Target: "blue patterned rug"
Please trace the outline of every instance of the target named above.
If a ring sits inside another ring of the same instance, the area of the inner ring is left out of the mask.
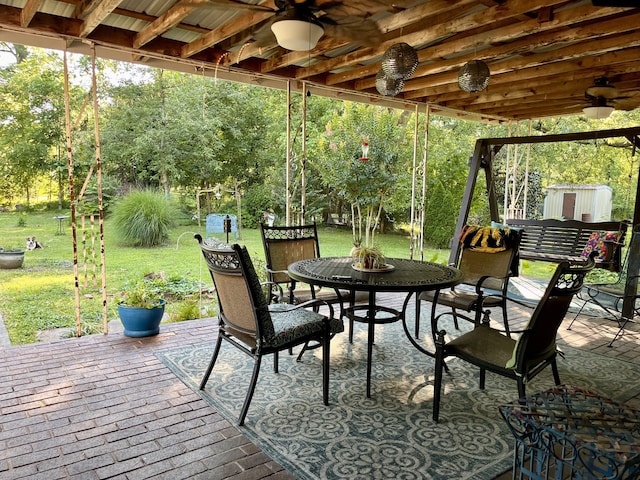
[[[476,368],[455,359],[448,361],[450,374],[445,376],[439,424],[432,422],[433,361],[413,348],[406,338],[400,323],[376,327],[373,365],[372,398],[367,399],[365,393],[366,326],[358,324],[353,345],[348,344],[346,331],[332,340],[330,392],[330,407],[322,405],[320,352],[307,352],[300,363],[286,354],[280,355],[280,373],[274,375],[272,357],[263,360],[257,388],[244,426],[239,429],[264,451],[300,480],[324,479],[373,480],[464,479],[489,480],[511,468],[513,440],[496,407],[517,398],[515,382],[487,373],[487,390],[478,390]],[[640,366],[564,346],[565,358],[558,361],[562,382],[589,389],[625,402],[640,393]],[[235,426],[245,395],[253,364],[250,358],[225,342],[206,389],[200,395]],[[158,356],[183,382],[196,391],[213,349],[213,342],[160,352]],[[528,392],[540,391],[554,385],[548,368],[531,383]]]

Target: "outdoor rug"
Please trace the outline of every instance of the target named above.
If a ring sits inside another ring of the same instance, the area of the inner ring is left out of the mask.
[[[331,349],[330,406],[322,405],[321,365],[318,351],[307,352],[300,363],[285,353],[280,354],[280,374],[274,374],[271,355],[263,360],[259,381],[242,432],[298,479],[401,480],[436,479],[491,479],[511,468],[513,439],[496,407],[517,398],[516,382],[488,373],[485,391],[478,390],[478,369],[456,359],[448,360],[450,374],[445,376],[439,424],[432,421],[433,359],[418,352],[409,342],[400,323],[377,326],[373,357],[372,398],[366,398],[366,325],[357,325],[353,346],[348,343],[346,332],[335,337]],[[592,390],[624,402],[640,393],[640,366],[599,355],[564,347],[565,358],[559,358],[561,381]],[[235,426],[246,393],[253,363],[248,356],[225,342],[202,397]],[[213,350],[213,342],[160,352],[158,356],[182,381],[196,392]],[[553,386],[551,371],[547,369],[528,386],[530,394]]]

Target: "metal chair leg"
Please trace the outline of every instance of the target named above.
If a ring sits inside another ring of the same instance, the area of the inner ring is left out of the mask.
[[[254,393],[257,382],[261,364],[262,357],[261,355],[257,355],[250,383],[249,388],[242,407],[239,419],[239,426],[243,425]]]
[[[222,340],[222,336],[219,334],[214,350],[211,360],[204,375],[199,387],[200,390],[203,390],[208,380],[217,359],[221,346]]]
[[[444,332],[438,332],[438,339],[436,343],[435,363],[434,367],[435,369],[434,388],[433,407],[432,416],[433,420],[437,423],[439,419],[439,413],[441,394],[444,363]]]
[[[322,347],[323,351],[322,356],[322,365],[323,387],[323,399],[324,405],[329,405],[329,378],[330,356],[330,345],[331,337],[328,332],[322,340]]]

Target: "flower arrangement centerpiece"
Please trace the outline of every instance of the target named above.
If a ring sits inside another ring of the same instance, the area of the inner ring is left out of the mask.
[[[356,242],[353,247],[350,254],[354,259],[354,265],[360,269],[383,269],[386,265],[385,257],[384,256],[377,246],[364,246],[357,242]]]

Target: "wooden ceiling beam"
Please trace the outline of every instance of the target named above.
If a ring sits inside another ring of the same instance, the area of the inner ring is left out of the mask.
[[[438,60],[418,68],[412,77],[405,83],[404,92],[408,92],[426,87],[433,87],[436,79],[432,75],[454,69],[455,79],[449,80],[444,77],[441,81],[445,83],[457,81],[457,71],[466,62],[473,59],[479,59],[487,61],[493,74],[510,69],[522,68],[535,63],[544,63],[577,57],[589,53],[589,48],[595,54],[615,49],[615,38],[606,43],[600,44],[596,41],[590,44],[573,44],[563,49],[557,49],[553,51],[520,57],[516,59],[509,59],[504,63],[491,63],[492,59],[526,53],[536,49],[578,40],[588,40],[615,32],[637,32],[636,22],[640,22],[640,12],[623,21],[617,18],[599,23],[595,26],[579,28],[554,30],[543,35],[528,36],[514,42],[480,51],[476,54],[471,54],[448,60]],[[375,85],[375,78],[366,78],[357,83],[355,88],[368,88]],[[568,14],[559,23],[564,27],[568,26],[573,16]],[[425,50],[431,50],[434,57],[440,46]],[[414,96],[416,98],[424,96],[422,91]],[[414,98],[410,93],[406,98]],[[328,79],[328,83],[332,83],[332,79]]]
[[[538,8],[544,5],[551,5],[559,3],[559,0],[537,0],[533,2],[529,0],[514,0],[507,3],[437,25],[430,26],[430,28],[381,43],[378,47],[361,49],[349,54],[339,56],[328,61],[319,63],[298,72],[297,78],[304,78],[342,68],[350,67],[362,61],[370,61],[382,55],[392,45],[399,42],[404,42],[414,46],[425,45],[462,32],[485,26],[499,19],[504,20]],[[512,31],[511,36],[522,35],[522,31],[520,29]],[[420,61],[425,61],[419,50],[418,54]],[[474,43],[468,46],[473,49]]]
[[[182,50],[181,58],[186,58],[190,57],[197,53],[202,51],[228,38],[272,17],[274,13],[262,12],[253,12],[243,15],[223,25],[219,28],[210,31],[194,41],[185,45]],[[273,4],[272,0],[267,3]]]
[[[184,0],[181,0],[175,4],[161,16],[157,18],[146,27],[136,34],[133,44],[133,48],[139,48],[146,44],[153,39],[161,35],[177,25],[197,7],[191,0],[186,4]]]
[[[612,65],[636,62],[640,51],[640,47],[632,47],[627,49],[606,52],[599,55],[593,55],[565,61],[545,64],[537,64],[529,68],[511,69],[504,73],[491,75],[488,91],[500,90],[502,84],[519,82],[523,84],[536,85],[545,82],[544,78],[554,75],[562,75],[571,82],[571,72],[586,71],[592,71],[591,77],[608,75],[602,66],[606,65],[612,70]],[[457,83],[457,76],[456,72],[433,76],[433,81],[436,86],[408,92],[402,96],[407,99],[414,99],[424,97],[435,97],[434,101],[446,101],[460,96],[462,92]]]
[[[82,37],[87,37],[96,27],[102,23],[104,19],[116,9],[122,0],[93,0],[89,5],[80,15],[79,18],[84,19],[79,36]]]
[[[481,51],[476,54],[472,54],[448,60],[438,61],[417,70],[413,77],[406,82],[403,90],[406,92],[434,85],[433,81],[427,76],[453,69],[457,70],[468,61],[475,58],[486,61],[489,65],[492,75],[532,66],[569,60],[590,55],[597,55],[619,49],[620,45],[631,46],[637,45],[640,40],[640,32],[637,28],[635,22],[640,22],[640,12],[622,23],[619,18],[598,24],[598,28],[580,29],[581,36],[576,37],[575,32],[569,35],[567,29],[549,32],[545,36],[545,47],[564,44],[568,46],[522,56],[527,45],[536,40],[528,37],[512,43]],[[363,89],[370,85],[370,79],[366,79],[361,81]],[[570,35],[576,43],[566,44],[570,41]],[[416,78],[420,73],[426,76]],[[505,57],[509,57],[504,60],[495,60]],[[530,53],[534,51],[534,47],[529,49]],[[610,28],[615,26],[616,30]]]
[[[28,0],[25,4],[20,13],[20,23],[21,27],[28,27],[31,21],[38,10],[43,0]]]

